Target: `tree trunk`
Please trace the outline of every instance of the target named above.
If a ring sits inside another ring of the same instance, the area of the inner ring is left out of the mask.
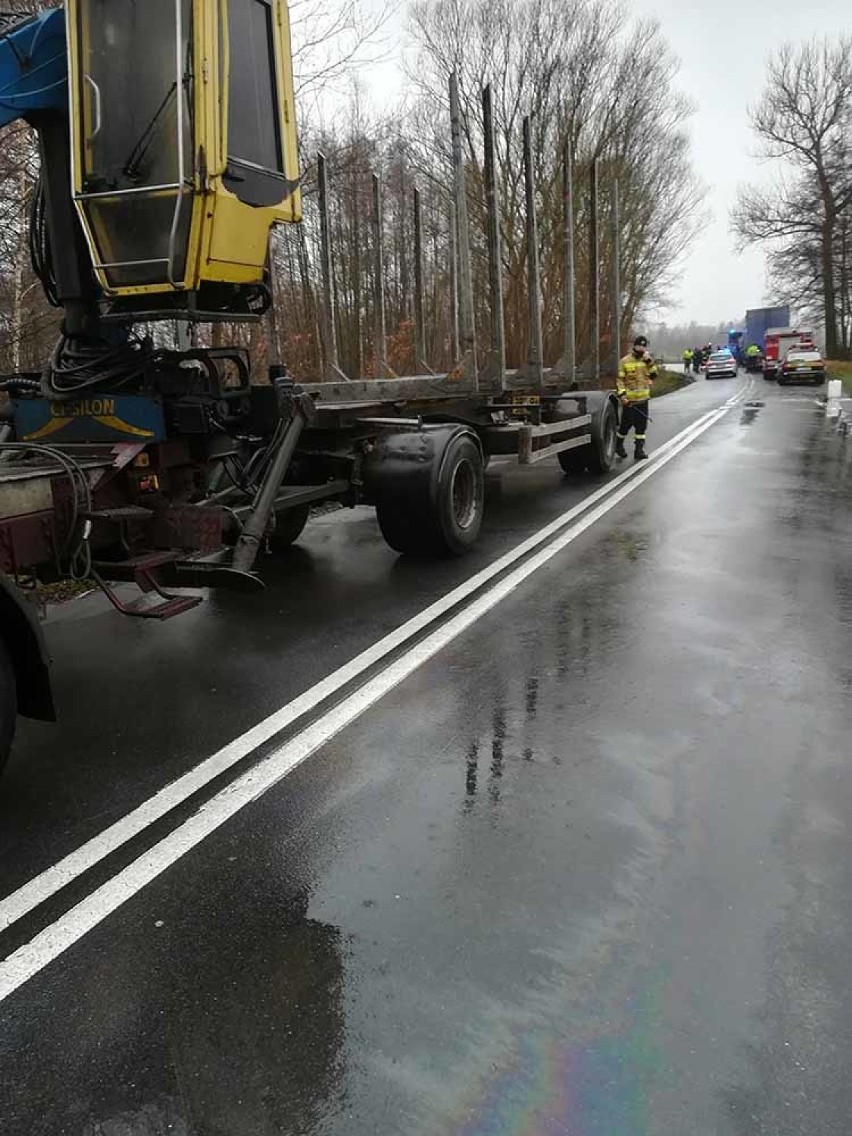
[[[823,231],[821,245],[821,270],[823,290],[825,335],[825,349],[827,358],[832,359],[837,358],[838,339],[837,332],[836,294],[835,289],[832,231],[826,222]]]
[[[825,173],[821,169],[818,173],[823,207],[823,221],[821,229],[821,238],[820,261],[822,285],[825,332],[825,352],[828,359],[836,359],[838,346],[834,247],[837,216],[834,198]]]

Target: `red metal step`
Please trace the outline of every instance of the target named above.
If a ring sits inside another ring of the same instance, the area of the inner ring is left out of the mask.
[[[151,590],[143,585],[140,576],[146,577],[155,569],[163,565],[175,562],[178,558],[176,553],[168,551],[159,552],[149,551],[137,556],[118,561],[99,561],[94,563],[94,568],[104,576],[112,580],[136,582],[144,590]]]
[[[202,602],[200,596],[187,596],[169,595],[168,599],[164,599],[160,602],[148,604],[144,596],[129,604],[123,604],[119,603],[115,605],[122,613],[135,618],[152,618],[162,620],[171,618],[193,608]]]
[[[159,553],[151,552],[122,562],[97,562],[92,565],[91,574],[112,605],[122,614],[137,618],[166,620],[191,609],[202,602],[200,596],[178,595],[165,591],[155,575],[157,567],[173,562],[177,559],[174,553]],[[122,601],[107,581],[106,576],[111,580],[123,580],[135,582],[144,594],[130,604]],[[148,597],[155,592],[161,602],[151,602]]]

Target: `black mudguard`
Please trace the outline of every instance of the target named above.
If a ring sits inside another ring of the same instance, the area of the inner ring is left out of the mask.
[[[599,434],[600,423],[605,406],[610,403],[618,414],[619,408],[619,402],[613,390],[599,391],[586,391],[566,392],[555,404],[555,420],[572,416],[576,413],[583,414],[589,414],[593,417],[590,432],[595,433],[596,428]]]
[[[364,497],[369,504],[394,503],[411,505],[415,503],[435,503],[443,456],[450,442],[457,437],[471,437],[482,454],[482,445],[474,430],[459,424],[445,425],[428,425],[420,429],[389,431],[378,436],[373,449],[365,456],[362,469]]]
[[[16,678],[18,713],[24,716],[47,721],[56,721],[56,715],[50,678],[50,661],[44,637],[35,611],[13,582],[0,572],[0,637],[10,655]]]

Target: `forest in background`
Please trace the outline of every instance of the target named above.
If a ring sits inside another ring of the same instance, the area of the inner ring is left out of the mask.
[[[502,245],[507,365],[522,363],[529,347],[520,123],[531,115],[542,277],[545,362],[554,363],[561,356],[563,268],[561,153],[567,144],[574,155],[577,359],[589,358],[589,170],[596,159],[601,172],[601,358],[612,352],[609,209],[613,181],[619,183],[622,287],[622,342],[642,313],[670,298],[686,250],[702,219],[702,190],[688,170],[686,123],[692,108],[672,82],[678,68],[657,25],[634,21],[622,6],[598,0],[414,0],[408,12],[406,45],[382,42],[382,15],[368,19],[353,0],[333,9],[308,0],[291,5],[303,175],[304,224],[280,228],[273,239],[274,308],[271,317],[256,325],[222,325],[201,334],[217,342],[240,342],[252,348],[259,373],[273,354],[283,359],[298,377],[318,377],[323,371],[316,153],[327,155],[340,367],[353,379],[374,373],[375,248],[371,222],[373,173],[381,176],[384,217],[383,285],[386,311],[388,364],[400,375],[414,371],[413,191],[417,186],[422,202],[426,362],[437,371],[456,362],[452,293],[452,216],[448,80],[453,69],[459,74],[477,336],[486,349],[489,324],[484,200],[481,89],[488,82],[493,88]],[[0,362],[3,371],[39,369],[55,342],[60,314],[46,303],[29,261],[28,218],[38,167],[33,133],[22,122],[3,129],[0,163]],[[406,47],[409,73],[400,106],[377,106],[364,87],[365,61]],[[7,0],[6,9],[24,12],[40,6],[26,0]]]

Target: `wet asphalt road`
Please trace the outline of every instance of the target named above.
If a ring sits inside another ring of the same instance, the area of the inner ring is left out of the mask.
[[[852,985],[849,975],[852,753],[852,445],[829,433],[809,390],[762,385],[763,408],[734,410],[294,772],[201,843],[0,1004],[0,1131],[6,1136],[265,1136],[277,1133],[630,1136],[847,1136],[852,1107],[849,1079]],[[127,623],[92,598],[63,609],[50,624],[64,728],[25,727],[0,798],[2,895],[12,890],[596,488],[569,482],[550,466],[490,472],[487,533],[473,558],[436,566],[402,564],[381,542],[373,519],[363,511],[318,520],[259,602],[219,598],[161,628]],[[745,380],[699,384],[652,406],[654,446],[744,386]],[[111,862],[8,932],[1,945],[12,949],[117,868]]]

